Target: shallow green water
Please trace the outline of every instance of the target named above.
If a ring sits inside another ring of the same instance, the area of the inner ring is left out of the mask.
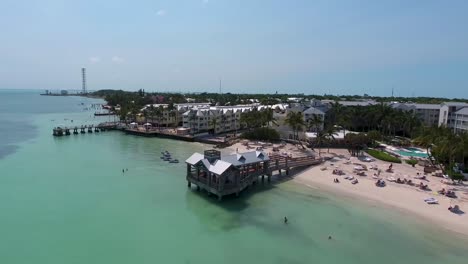
[[[73,119],[75,124],[83,120],[90,121],[89,112],[71,113],[52,113],[30,114],[30,118],[36,131],[30,140],[16,141],[16,151],[0,159],[0,263],[61,263],[288,263],[467,263],[468,251],[464,241],[394,212],[375,207],[371,207],[324,193],[318,193],[290,182],[272,186],[259,185],[246,192],[238,199],[226,199],[221,203],[197,191],[188,189],[184,178],[185,164],[169,164],[160,160],[160,151],[168,149],[180,160],[184,160],[194,151],[203,151],[203,145],[153,138],[143,138],[125,135],[119,132],[109,132],[53,138],[50,131],[58,120]],[[286,226],[281,220],[286,215],[290,221]],[[75,103],[72,98],[60,98]],[[128,172],[122,173],[122,168],[128,168]]]

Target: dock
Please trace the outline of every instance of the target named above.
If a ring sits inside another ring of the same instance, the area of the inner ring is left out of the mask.
[[[53,128],[53,136],[59,137],[64,136],[68,136],[72,134],[77,135],[77,134],[96,133],[100,133],[98,132],[109,130],[116,129],[118,125],[116,122],[107,122],[105,123],[101,123],[97,125],[82,125],[70,127],[57,127]]]
[[[268,156],[264,151],[255,151],[222,156],[218,150],[207,150],[203,154],[195,153],[186,160],[187,167],[186,176],[187,183],[189,188],[193,184],[197,186],[197,190],[204,190],[216,196],[221,200],[223,196],[235,194],[237,197],[245,189],[257,182],[260,176],[263,182],[266,176],[269,183],[271,181],[271,177],[274,171],[281,173],[283,169],[288,176],[290,170],[294,168],[320,164],[323,159],[316,159],[315,156],[307,156],[294,158],[278,155]]]

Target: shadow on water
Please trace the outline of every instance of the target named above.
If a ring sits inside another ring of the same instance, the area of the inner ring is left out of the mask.
[[[230,232],[241,229],[252,228],[259,230],[261,232],[280,239],[287,237],[293,237],[295,241],[308,244],[312,247],[317,247],[317,242],[305,233],[301,226],[294,224],[294,221],[288,224],[283,223],[283,215],[279,209],[276,216],[274,207],[270,205],[276,201],[275,195],[267,197],[260,197],[269,192],[274,192],[279,181],[275,184],[260,182],[243,191],[239,197],[233,195],[225,196],[222,201],[218,201],[217,197],[204,191],[197,191],[195,187],[188,189],[186,195],[186,202],[188,210],[192,212],[198,219],[201,225],[212,232]],[[253,199],[254,197],[260,199]]]
[[[16,152],[16,150],[20,147],[13,145],[7,145],[5,146],[0,146],[0,159],[4,159],[3,158]]]
[[[26,122],[22,122],[7,120],[3,120],[2,121],[0,117],[0,159],[1,159],[9,155],[13,154],[19,149],[18,144],[25,141],[35,138],[38,134],[37,127],[33,125]]]

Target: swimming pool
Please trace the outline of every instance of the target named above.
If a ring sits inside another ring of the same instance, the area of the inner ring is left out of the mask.
[[[408,147],[408,148],[398,150],[394,151],[403,156],[409,156],[420,157],[424,157],[422,158],[428,157],[428,154],[425,152],[424,152],[417,148]]]
[[[412,147],[408,147],[404,149],[406,149],[414,152],[421,152],[421,149],[416,148]]]

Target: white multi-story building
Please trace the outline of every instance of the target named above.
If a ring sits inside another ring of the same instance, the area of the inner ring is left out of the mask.
[[[444,102],[443,104],[442,102],[440,109],[439,126],[443,126],[450,127],[450,128],[454,127],[456,116],[456,112],[466,107],[468,107],[468,103],[458,102]]]
[[[392,104],[392,108],[399,109],[405,111],[410,111],[414,112],[416,116],[420,118],[424,125],[429,126],[445,126],[449,128],[453,128],[458,131],[462,128],[456,128],[457,123],[459,127],[463,122],[463,117],[466,110],[462,110],[468,107],[468,103],[458,102],[445,102],[440,104],[425,104],[403,103],[396,103]]]
[[[183,127],[190,128],[191,132],[195,134],[198,133],[211,131],[217,134],[237,130],[241,128],[240,118],[242,113],[250,111],[256,106],[246,105],[242,105],[240,106],[225,106],[203,107],[195,107],[183,113]]]
[[[142,108],[141,112],[146,114],[145,122],[149,122],[158,127],[175,127],[179,126],[182,122],[182,114],[186,112],[190,109],[197,108],[210,107],[210,103],[183,103],[181,104],[174,104],[173,108],[169,110],[169,104],[149,104]],[[143,118],[142,116],[139,118]]]
[[[462,108],[455,112],[454,116],[454,120],[452,125],[454,129],[455,132],[468,132],[468,107],[464,107],[466,108]]]

